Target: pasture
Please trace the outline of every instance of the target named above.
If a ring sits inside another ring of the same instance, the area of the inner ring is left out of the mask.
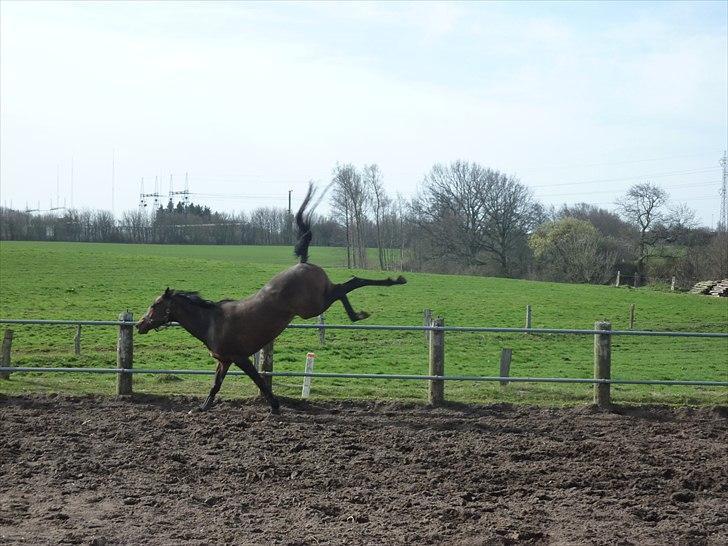
[[[12,318],[115,320],[127,308],[138,318],[165,287],[198,291],[208,299],[239,298],[255,292],[273,275],[294,262],[291,247],[224,247],[4,242],[0,243],[0,316]],[[593,328],[595,320],[611,320],[613,329],[627,329],[630,303],[636,305],[636,329],[659,330],[724,331],[728,328],[728,301],[656,290],[533,282],[505,279],[407,273],[408,285],[387,288],[369,287],[351,293],[353,307],[373,314],[364,324],[421,325],[423,308],[430,308],[450,326],[484,326],[523,327],[526,304],[533,306],[533,327],[562,328]],[[276,340],[275,371],[302,371],[307,351],[316,352],[316,372],[427,374],[427,349],[422,332],[326,331],[326,346],[319,346],[317,331],[287,330]],[[593,362],[591,336],[448,333],[446,344],[446,375],[497,375],[501,347],[513,347],[512,376],[591,378]],[[625,379],[727,380],[728,376],[728,342],[724,339],[694,339],[615,337],[612,344],[613,378]],[[14,326],[13,365],[115,367],[116,328],[83,327],[81,356],[73,353],[74,326]],[[470,402],[502,401],[569,405],[591,401],[592,387],[587,385],[512,384],[505,390],[494,384],[452,382],[446,385],[447,400]],[[214,363],[200,343],[178,328],[135,337],[135,368],[212,369]],[[356,399],[367,398],[425,401],[427,388],[426,382],[334,379],[314,379],[311,393],[314,399]],[[0,384],[0,392],[113,393],[115,377],[83,374],[16,374]],[[612,386],[614,402],[726,403],[725,388],[695,387]],[[202,396],[208,391],[211,377],[135,376],[135,392],[151,394],[180,394]],[[343,249],[311,247],[311,262],[324,266],[335,283],[355,275],[376,278],[384,274],[376,271],[350,271],[342,267],[346,258]],[[222,399],[256,395],[256,389],[247,378],[228,377],[219,395]],[[301,379],[275,378],[274,389],[279,396],[299,396]],[[325,315],[328,324],[349,323],[343,308],[337,302]]]

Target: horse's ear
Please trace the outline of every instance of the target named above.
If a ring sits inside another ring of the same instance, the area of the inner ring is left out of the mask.
[[[172,294],[172,292],[169,287],[167,287],[164,293],[164,297],[170,297]]]

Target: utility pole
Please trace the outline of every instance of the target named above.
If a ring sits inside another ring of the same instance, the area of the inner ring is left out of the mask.
[[[728,151],[724,151],[724,154],[720,161],[722,168],[721,206],[720,215],[718,225],[718,231],[728,232],[728,156]]]
[[[74,192],[73,194],[74,186],[74,158],[72,155],[71,168],[70,193],[70,208],[73,209],[74,203],[73,199],[74,197]]]
[[[288,215],[289,237],[289,242],[293,243],[293,222],[292,209],[291,202],[292,190],[288,190]]]
[[[112,166],[111,189],[111,202],[112,216],[115,216],[115,148],[112,148]]]

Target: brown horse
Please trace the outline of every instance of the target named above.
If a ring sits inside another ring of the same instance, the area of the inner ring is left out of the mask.
[[[197,293],[166,289],[154,302],[136,326],[141,335],[170,322],[177,322],[196,338],[203,342],[218,363],[213,385],[207,398],[197,410],[204,411],[210,408],[230,366],[233,362],[252,379],[268,402],[273,413],[279,413],[279,402],[251,362],[250,357],[279,335],[296,315],[306,319],[320,315],[336,301],[341,301],[350,319],[355,322],[367,318],[369,313],[354,311],[347,297],[348,292],[366,286],[389,286],[407,283],[401,275],[397,279],[371,280],[354,277],[341,285],[332,283],[322,268],[308,263],[308,249],[312,236],[310,226],[311,212],[305,213],[314,189],[309,187],[308,193],[296,215],[297,237],[294,253],[300,258],[300,263],[276,275],[256,294],[245,299],[214,302],[202,299]]]

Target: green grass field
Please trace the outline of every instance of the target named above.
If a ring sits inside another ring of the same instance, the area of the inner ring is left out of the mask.
[[[198,291],[208,299],[239,298],[254,293],[274,274],[295,262],[290,247],[185,246],[2,242],[0,246],[0,316],[7,318],[115,320],[127,308],[138,318],[165,287]],[[367,287],[350,294],[354,308],[372,313],[366,324],[421,325],[423,308],[430,308],[451,326],[523,327],[527,303],[533,307],[533,327],[592,329],[596,320],[611,320],[614,329],[627,329],[630,303],[636,305],[636,329],[726,332],[728,328],[728,300],[655,290],[534,282],[505,279],[408,273],[408,285],[387,288]],[[316,372],[427,374],[427,348],[422,332],[326,331],[326,346],[320,347],[316,330],[287,330],[275,343],[275,371],[303,371],[307,351],[316,352]],[[448,333],[446,337],[446,375],[497,375],[501,347],[513,347],[512,376],[591,378],[593,363],[593,336]],[[728,380],[728,339],[624,337],[612,339],[613,378],[646,379]],[[81,356],[73,353],[75,326],[14,326],[13,364],[17,366],[115,367],[116,328],[110,327],[83,327]],[[504,390],[496,383],[446,383],[447,400],[471,402],[501,401],[558,404],[584,403],[592,399],[591,385],[512,384]],[[214,369],[214,363],[203,346],[181,329],[170,329],[135,337],[134,365],[138,368]],[[421,381],[327,380],[313,379],[312,397],[427,400],[427,383]],[[0,384],[0,392],[114,393],[115,377],[95,374],[16,374]],[[728,391],[724,388],[612,386],[615,402],[665,403],[727,403]],[[159,376],[139,375],[134,378],[136,392],[206,395],[211,376]],[[344,249],[312,247],[310,261],[326,267],[334,283],[355,275],[376,278],[388,273],[346,270]],[[221,397],[252,396],[257,390],[246,377],[228,377],[220,393]],[[301,378],[275,378],[274,389],[281,396],[300,397]],[[342,306],[337,303],[325,315],[328,324],[349,323]]]

